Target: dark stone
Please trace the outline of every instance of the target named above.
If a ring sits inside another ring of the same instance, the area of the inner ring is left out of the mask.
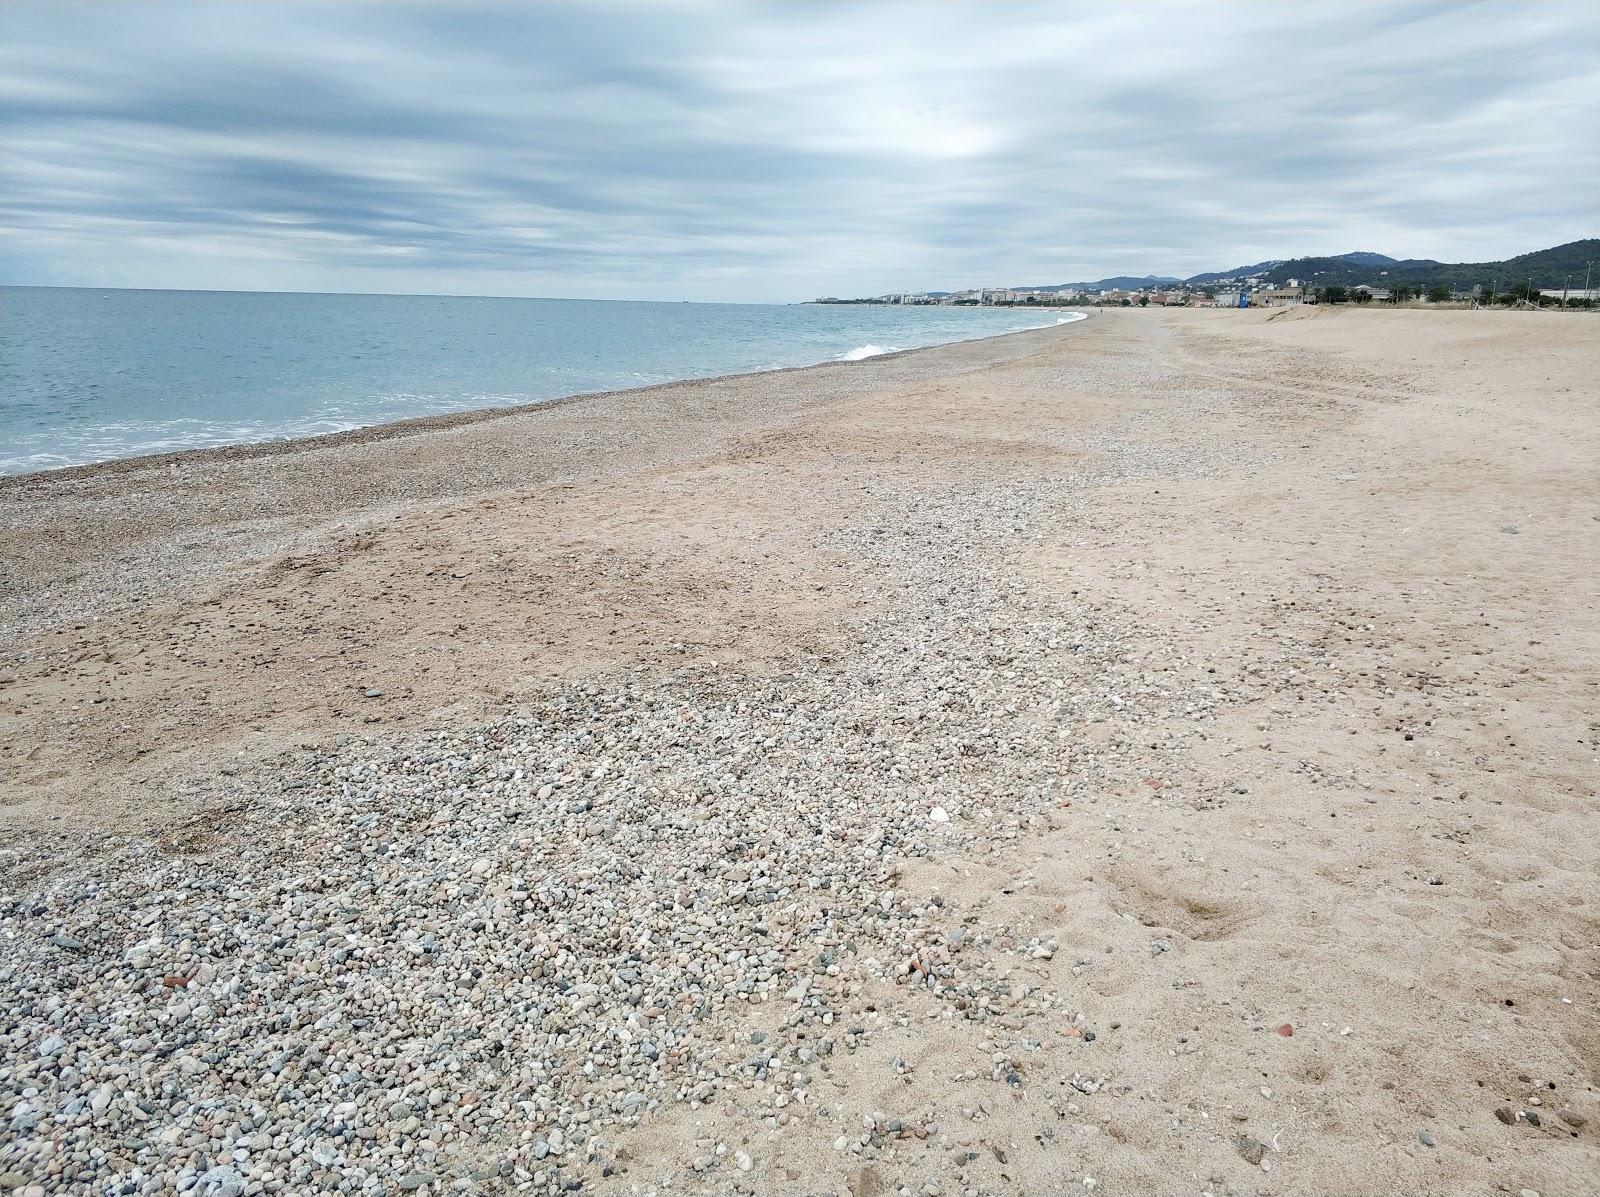
[[[1266,1149],[1265,1145],[1251,1136],[1241,1133],[1236,1140],[1236,1149],[1239,1155],[1249,1163],[1253,1165],[1259,1165],[1263,1160]]]

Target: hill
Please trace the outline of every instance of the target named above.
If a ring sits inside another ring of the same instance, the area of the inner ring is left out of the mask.
[[[1263,262],[1222,271],[1204,273],[1193,276],[1183,281],[1191,285],[1201,285],[1211,283],[1233,281],[1252,277],[1262,274],[1280,264],[1280,260],[1269,260]]]
[[[1589,238],[1499,261],[1468,263],[1443,263],[1428,259],[1397,260],[1379,255],[1351,254],[1334,257],[1310,257],[1281,261],[1265,272],[1265,281],[1281,287],[1291,278],[1317,286],[1367,284],[1388,287],[1399,285],[1422,287],[1441,283],[1462,291],[1479,285],[1505,288],[1531,280],[1534,287],[1557,288],[1570,277],[1574,286],[1581,286],[1587,262],[1600,260],[1600,239]]]
[[[1097,280],[1015,288],[1040,292],[1136,290],[1181,284],[1193,287],[1220,285],[1250,280],[1283,287],[1290,279],[1315,286],[1367,284],[1382,287],[1404,285],[1421,288],[1440,283],[1457,290],[1498,285],[1502,290],[1531,280],[1534,288],[1559,288],[1569,277],[1573,286],[1582,286],[1587,263],[1600,264],[1600,238],[1588,238],[1498,261],[1470,263],[1444,263],[1430,259],[1398,259],[1372,251],[1265,261],[1224,270],[1196,274],[1185,279],[1162,275],[1114,276]],[[1592,282],[1600,285],[1600,272]]]
[[[1365,277],[1370,276],[1374,269],[1382,270],[1402,265],[1439,265],[1427,260],[1415,260],[1405,263],[1383,254],[1360,251],[1335,256],[1266,261],[1225,271],[1203,273],[1184,280],[1187,285],[1201,285],[1259,279],[1280,285],[1289,278],[1305,279],[1317,272],[1329,275],[1352,271]],[[1328,281],[1345,281],[1341,278]]]
[[[1336,260],[1364,266],[1388,266],[1396,264],[1396,260],[1386,255],[1368,252],[1353,252],[1347,254],[1335,255]]]
[[[1051,292],[1070,291],[1136,290],[1143,288],[1170,285],[1185,281],[1175,276],[1148,276],[1115,276],[1095,281],[1085,281],[1014,288],[1018,290],[1047,291]]]

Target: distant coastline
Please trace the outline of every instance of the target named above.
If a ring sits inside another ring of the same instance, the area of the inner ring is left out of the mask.
[[[1276,259],[1184,277],[1169,275],[1120,275],[1094,280],[1058,284],[895,292],[860,298],[823,297],[813,303],[848,305],[1046,307],[1054,305],[1147,306],[1274,306],[1283,302],[1407,301],[1552,304],[1600,306],[1600,277],[1592,269],[1600,259],[1600,238],[1587,238],[1499,261],[1451,264],[1429,259],[1400,259],[1362,250],[1330,257]]]

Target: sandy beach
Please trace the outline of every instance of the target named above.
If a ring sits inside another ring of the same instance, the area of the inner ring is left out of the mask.
[[[1600,522],[1600,323],[1579,314],[1302,309],[1102,311],[1081,323],[855,362],[681,384],[257,448],[185,454],[1,480],[0,995],[8,1012],[0,1083],[0,1187],[24,1193],[375,1193],[1062,1194],[1594,1194],[1600,1187]]]

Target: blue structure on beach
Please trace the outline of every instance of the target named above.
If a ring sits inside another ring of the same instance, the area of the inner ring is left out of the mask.
[[[1248,299],[1248,293],[1241,288],[1238,299],[1238,308],[1246,308],[1249,306]]]

